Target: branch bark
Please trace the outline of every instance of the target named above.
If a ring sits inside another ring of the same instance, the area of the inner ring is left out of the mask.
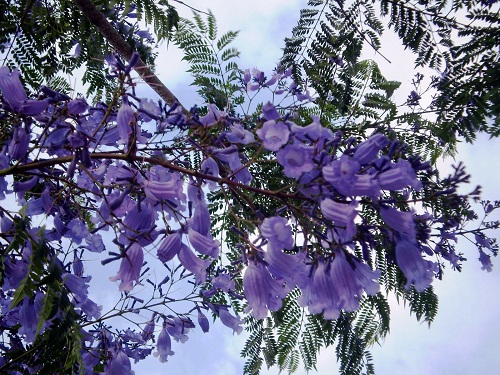
[[[80,10],[105,38],[113,47],[120,56],[129,61],[134,51],[130,46],[109,22],[106,18],[93,3],[91,0],[74,0],[74,2]],[[185,108],[171,91],[167,88],[150,68],[140,58],[134,69],[140,76],[167,104],[171,106],[175,103],[180,103],[184,113],[188,115],[189,111]]]

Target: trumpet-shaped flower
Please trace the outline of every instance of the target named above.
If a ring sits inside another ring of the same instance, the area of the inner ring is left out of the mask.
[[[291,227],[287,225],[287,219],[279,216],[274,216],[276,217],[265,218],[262,223],[260,227],[261,232],[262,236],[275,246],[281,249],[290,249],[293,247],[294,243],[293,235]]]
[[[119,287],[119,291],[123,291],[128,292],[132,290],[134,286],[133,282],[139,283],[140,272],[144,261],[144,256],[142,247],[138,244],[134,242],[126,252],[125,256],[122,258],[120,266],[118,273],[114,276],[109,279],[113,281],[121,280]]]
[[[246,145],[255,141],[254,136],[251,132],[243,128],[243,127],[240,123],[236,123],[230,126],[230,132],[226,133],[226,138],[229,142],[234,143],[239,143],[245,145]]]
[[[257,319],[264,319],[267,315],[269,310],[276,311],[280,309],[282,305],[282,300],[286,295],[288,291],[281,283],[272,277],[262,261],[256,260],[250,260],[243,277],[243,285],[248,305],[246,312],[251,312],[252,316]]]
[[[303,174],[309,172],[314,168],[313,155],[313,150],[312,146],[307,146],[301,143],[293,143],[286,146],[277,152],[277,160],[284,168],[284,173],[287,177],[294,178],[299,178]]]
[[[350,204],[336,202],[329,198],[325,198],[320,204],[321,211],[326,219],[332,220],[334,226],[331,232],[335,240],[340,243],[350,242],[356,233],[356,226],[354,220],[357,216],[357,212],[355,209],[357,205],[355,201]]]
[[[48,102],[37,100],[28,100],[24,89],[20,80],[20,73],[16,68],[11,72],[7,66],[2,66],[0,69],[0,90],[2,93],[2,98],[6,108],[14,112],[29,116],[33,115],[37,115],[44,111],[48,107]]]
[[[390,142],[388,138],[384,135],[380,133],[376,133],[369,138],[365,141],[356,146],[354,150],[353,159],[357,161],[362,165],[372,162],[377,156],[380,150]]]
[[[172,233],[165,238],[161,243],[158,248],[157,253],[158,258],[163,262],[167,262],[174,258],[173,257],[177,255],[182,245],[181,235],[178,233]]]
[[[182,244],[178,254],[178,258],[180,262],[187,270],[195,275],[197,284],[204,282],[206,278],[206,269],[209,265],[211,261],[208,259],[203,260],[199,258],[184,244]]]
[[[154,354],[155,357],[159,357],[160,362],[165,363],[163,362],[167,362],[168,356],[174,355],[176,353],[171,350],[171,339],[169,333],[168,333],[166,328],[164,327],[158,336],[157,342],[156,346],[157,350]]]
[[[436,264],[423,258],[420,248],[418,245],[405,239],[401,239],[396,243],[395,252],[396,260],[407,280],[405,287],[406,289],[410,289],[411,285],[414,285],[415,289],[420,292],[424,291],[432,282],[434,278],[434,270],[436,270]]]
[[[259,138],[263,140],[264,148],[271,151],[277,151],[284,145],[288,142],[290,131],[287,125],[280,121],[278,123],[274,120],[269,120],[264,123],[262,127],[256,131]]]

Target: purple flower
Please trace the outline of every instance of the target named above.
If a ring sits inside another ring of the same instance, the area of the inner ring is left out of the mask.
[[[31,343],[35,340],[37,324],[38,324],[38,313],[33,300],[28,297],[24,297],[21,307],[19,311],[19,322],[21,326],[19,332],[25,335],[25,340],[30,343]]]
[[[168,320],[166,322],[166,328],[169,334],[175,341],[183,343],[187,341],[189,338],[188,334],[190,329],[196,327],[189,318],[181,318],[177,316],[173,317],[169,316]]]
[[[378,197],[380,194],[380,187],[377,180],[371,175],[358,173],[360,170],[360,163],[344,153],[340,158],[323,167],[322,172],[325,179],[341,194],[347,197],[356,196],[363,196]]]
[[[147,322],[141,334],[141,337],[144,342],[145,342],[149,341],[152,337],[154,332],[155,326],[155,322],[154,322],[156,314],[154,313],[153,312],[152,318],[148,321]]]
[[[39,180],[39,176],[35,176],[30,179],[26,181],[14,181],[13,184],[13,191],[17,193],[18,197],[18,199],[23,199],[24,195],[25,192],[35,187]]]
[[[176,199],[181,201],[184,200],[183,187],[183,182],[178,174],[172,173],[169,180],[164,181],[160,181],[142,180],[141,184],[147,197],[150,202],[154,204],[160,200],[171,200]]]
[[[169,334],[166,329],[164,324],[163,328],[158,336],[156,345],[157,351],[153,354],[155,357],[159,357],[161,363],[167,362],[167,357],[176,354],[171,349],[171,339]]]
[[[337,319],[340,315],[340,308],[338,307],[339,297],[335,288],[329,271],[330,265],[330,260],[324,260],[320,259],[317,264],[308,266],[308,271],[309,277],[303,278],[298,285],[302,293],[298,300],[299,305],[303,307],[307,307],[311,314],[318,314],[323,313],[324,319]]]
[[[378,175],[378,179],[381,189],[388,190],[400,190],[409,186],[417,190],[421,190],[421,181],[417,179],[415,172],[410,162],[406,161],[408,160],[399,159],[396,164],[391,165],[390,169],[386,170]]]
[[[361,298],[364,290],[371,295],[376,294],[379,290],[378,284],[374,280],[380,276],[380,272],[371,270],[368,265],[358,261],[353,263],[356,267],[354,268],[347,260],[343,250],[335,251],[335,257],[331,264],[330,271],[332,283],[332,287],[336,289],[339,299],[337,303],[337,307],[346,311],[356,311],[359,307],[359,298]]]
[[[291,249],[294,244],[293,234],[290,226],[287,225],[287,219],[279,216],[264,219],[260,227],[261,234],[265,238],[271,243],[278,248],[283,249]]]
[[[204,126],[209,126],[213,125],[218,122],[222,119],[228,116],[227,115],[226,113],[217,109],[216,105],[212,104],[208,104],[207,106],[207,110],[208,110],[207,114],[199,118],[200,123]]]
[[[164,263],[170,261],[176,255],[177,255],[182,245],[181,235],[178,233],[172,233],[165,238],[161,243],[158,248],[157,253],[158,258]]]
[[[376,133],[369,138],[365,141],[356,146],[354,150],[353,159],[357,161],[362,165],[369,163],[374,160],[377,156],[380,150],[390,142],[386,136],[380,133]]]
[[[135,243],[130,246],[125,255],[122,259],[118,273],[114,276],[109,279],[113,281],[121,280],[119,287],[119,291],[129,292],[134,288],[133,282],[139,283],[140,272],[144,261],[144,256],[142,247],[139,244]]]
[[[223,149],[217,149],[213,151],[213,155],[218,159],[223,162],[228,164],[230,169],[234,174],[237,180],[244,184],[248,184],[252,180],[252,176],[246,167],[244,167],[239,156],[237,147],[233,145]]]
[[[262,110],[264,119],[267,120],[276,120],[280,118],[281,117],[277,111],[275,107],[271,102],[266,102],[268,103],[264,104]]]
[[[86,277],[82,277],[69,273],[65,273],[62,277],[64,284],[71,292],[77,299],[79,301],[83,301],[87,298],[89,285],[88,284],[91,278],[90,276]]]
[[[87,245],[86,244],[85,248],[92,252],[96,252],[99,253],[103,251],[105,249],[102,237],[99,233],[94,233],[84,238]]]
[[[235,283],[232,279],[230,275],[223,273],[221,273],[212,280],[212,285],[216,288],[218,288],[226,292],[230,291],[235,289]]]
[[[129,357],[120,349],[116,349],[114,355],[109,361],[106,367],[105,375],[134,375],[134,371],[132,371],[131,367],[131,363]]]
[[[83,221],[79,219],[72,219],[67,225],[67,229],[69,230],[65,233],[65,237],[67,237],[77,244],[80,244],[84,238],[88,237],[90,234],[87,227]]]
[[[245,145],[246,145],[255,141],[254,136],[252,133],[245,129],[243,127],[240,123],[237,123],[230,126],[230,132],[226,133],[226,138],[229,142],[234,143],[239,143]]]
[[[30,135],[24,127],[18,126],[14,129],[13,137],[9,145],[8,152],[12,159],[21,160],[25,158],[29,147]]]
[[[305,255],[302,251],[297,254],[287,254],[283,252],[281,246],[277,247],[271,241],[267,246],[267,250],[264,255],[264,259],[267,264],[267,268],[274,277],[279,280],[284,280],[288,292],[295,286],[296,280],[305,273]]]
[[[487,270],[487,272],[491,272],[493,266],[489,255],[488,255],[481,249],[479,249],[479,254],[480,252],[479,258],[478,258],[482,264],[482,270]]]
[[[26,93],[20,79],[20,73],[16,68],[11,72],[7,66],[2,66],[0,69],[0,89],[3,95],[2,99],[8,109],[14,112],[30,116],[39,114],[47,108],[49,102],[34,100],[28,100]]]
[[[68,102],[67,106],[69,113],[73,115],[77,115],[83,113],[90,107],[84,98],[77,98]]]
[[[206,316],[202,313],[200,309],[198,309],[198,314],[197,321],[198,319],[198,324],[204,333],[210,332],[209,331],[209,322]]]
[[[412,283],[417,291],[422,292],[431,284],[434,278],[434,271],[436,268],[436,264],[430,261],[424,260],[419,246],[405,239],[401,239],[397,241],[395,248],[395,254],[397,263],[407,280],[405,287],[406,289],[410,289]]]
[[[335,240],[340,243],[345,243],[350,242],[356,233],[356,226],[354,222],[358,212],[355,209],[358,203],[354,201],[349,204],[341,203],[333,201],[332,199],[326,198],[320,204],[321,211],[326,219],[332,220],[334,226],[331,231]]]
[[[244,323],[243,320],[236,316],[236,317],[230,314],[227,307],[221,305],[218,309],[217,313],[223,324],[228,327],[232,329],[233,329],[233,334],[235,331],[238,335],[239,334],[241,333],[243,329],[242,324]]]
[[[267,315],[269,310],[276,311],[280,309],[282,305],[282,299],[286,296],[287,291],[282,284],[272,277],[269,271],[261,261],[256,260],[249,260],[248,266],[244,272],[243,281],[243,285],[248,306],[245,312],[251,312],[252,316],[257,319],[264,319]]]
[[[153,209],[151,205],[147,203],[142,203],[135,206],[128,212],[124,220],[123,219],[123,224],[126,229],[126,233],[128,237],[133,238],[140,239],[142,244],[145,245],[151,242],[149,239],[145,238],[145,235],[149,235],[153,231],[155,224],[155,214]]]
[[[89,298],[86,298],[84,301],[76,305],[78,306],[84,314],[86,314],[88,320],[93,319],[99,319],[101,315],[102,306],[97,304]]]
[[[126,96],[123,96],[122,103],[118,111],[116,119],[119,136],[121,144],[127,144],[129,140],[129,136],[131,135],[133,131],[136,126],[136,119],[135,114],[130,105]]]
[[[213,158],[209,157],[204,160],[201,165],[201,172],[208,175],[215,177],[219,177],[219,167],[217,163]],[[216,189],[218,186],[217,182],[210,180],[206,181],[206,182],[211,190]]]
[[[219,255],[219,241],[212,239],[210,234],[204,235],[200,234],[195,230],[189,227],[188,231],[188,238],[191,245],[196,251],[202,254],[211,256],[212,258],[217,259]]]
[[[299,126],[294,123],[291,127],[291,131],[294,137],[302,141],[307,142],[313,142],[322,141],[322,145],[327,141],[334,139],[334,135],[332,131],[322,126],[320,122],[320,118],[317,116],[311,116],[313,122],[306,126]]]
[[[205,201],[203,200],[196,205],[193,216],[188,220],[190,227],[200,234],[204,236],[209,235],[210,231],[210,224],[211,224],[209,211]]]
[[[403,212],[391,207],[380,207],[380,214],[385,223],[392,229],[396,231],[407,239],[411,241],[416,238],[416,232],[415,225],[414,216],[413,212]]]
[[[203,260],[199,258],[184,244],[182,244],[178,254],[178,258],[181,264],[190,272],[194,274],[196,279],[196,283],[199,284],[205,281],[206,277],[206,268],[210,265],[211,261],[208,259]]]
[[[312,161],[313,155],[313,149],[311,146],[307,146],[301,143],[293,143],[286,146],[277,152],[277,160],[284,168],[284,173],[287,177],[294,178],[299,178],[304,173],[310,172],[314,167],[314,162]]]
[[[273,151],[277,151],[284,145],[288,142],[290,131],[287,125],[280,121],[278,123],[274,120],[269,120],[264,123],[262,127],[256,131],[257,135],[263,140],[264,146],[267,150]]]

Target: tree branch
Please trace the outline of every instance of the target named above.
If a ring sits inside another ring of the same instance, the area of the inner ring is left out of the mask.
[[[88,19],[98,30],[113,47],[119,55],[129,61],[134,51],[130,46],[109,22],[106,18],[96,7],[91,0],[74,0],[75,4]],[[134,68],[140,76],[167,104],[171,106],[175,103],[180,103],[173,93],[167,88],[150,68],[140,59]],[[188,116],[189,112],[185,107],[181,105],[184,113]]]

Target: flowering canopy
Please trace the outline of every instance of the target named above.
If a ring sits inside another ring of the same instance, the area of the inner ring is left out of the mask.
[[[0,333],[9,339],[2,340],[0,368],[12,374],[16,372],[15,351],[28,350],[27,344],[54,342],[54,333],[76,332],[66,344],[75,361],[69,366],[83,373],[132,373],[131,359],[138,361],[153,353],[162,363],[175,354],[171,346],[185,342],[196,321],[203,332],[209,332],[210,324],[204,309],[238,334],[245,323],[274,318],[278,329],[289,318],[284,311],[292,305],[327,325],[353,315],[370,304],[387,303],[382,291],[408,295],[431,293],[433,280],[442,276],[445,260],[458,269],[464,258],[453,248],[457,238],[473,232],[483,269],[492,270],[489,254],[496,254],[496,244],[479,229],[463,230],[473,211],[463,214],[470,197],[477,198],[477,190],[468,196],[457,193],[457,188],[468,179],[461,165],[445,179],[407,145],[389,125],[356,135],[319,117],[300,112],[312,98],[310,92],[291,79],[292,71],[275,71],[269,79],[258,69],[244,71],[238,90],[248,94],[275,87],[273,94],[291,102],[289,107],[266,102],[253,116],[240,117],[211,103],[202,111],[183,112],[178,103],[169,106],[137,97],[130,72],[140,58],[135,54],[126,65],[118,55],[109,55],[110,76],[118,82],[111,104],[99,103],[90,106],[84,98],[74,99],[45,87],[36,99],[28,99],[17,70],[0,67],[0,118],[7,132],[0,139],[0,200],[15,194],[19,210],[3,204],[0,210],[2,257]],[[121,282],[115,287],[124,307],[117,313],[105,314],[89,294],[89,268],[86,264],[101,254],[102,272],[110,272],[110,263],[119,269],[109,280]],[[108,317],[145,312],[149,314],[136,330],[111,329],[105,322]],[[165,307],[181,301],[190,308],[171,316]],[[32,373],[43,369],[43,359],[19,367]],[[189,281],[187,294],[179,297],[175,283]],[[499,207],[484,203],[486,215]],[[140,290],[151,290],[152,298],[142,298]],[[345,62],[337,56],[332,61],[342,69]],[[41,218],[45,224],[38,226],[35,218]]]

